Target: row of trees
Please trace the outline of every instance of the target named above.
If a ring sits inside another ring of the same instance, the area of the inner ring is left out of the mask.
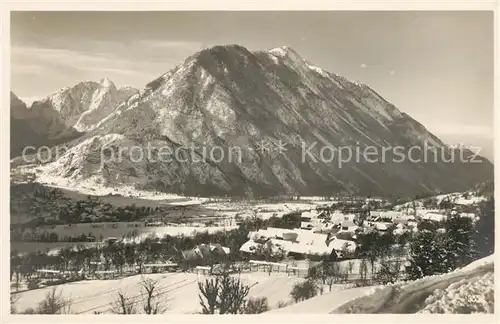
[[[100,261],[100,256],[103,257],[106,270],[113,268],[121,271],[125,265],[140,265],[149,262],[172,260],[190,266],[200,265],[206,262],[213,263],[219,261],[216,254],[212,259],[184,261],[180,252],[192,249],[201,244],[220,244],[230,249],[231,253],[226,259],[237,261],[244,259],[238,250],[248,239],[249,231],[276,225],[278,221],[282,226],[294,226],[290,223],[296,222],[298,216],[294,215],[279,219],[275,217],[267,220],[260,219],[243,221],[238,228],[227,231],[221,231],[213,233],[203,232],[197,232],[191,236],[182,235],[176,236],[167,235],[160,238],[151,235],[138,242],[123,243],[121,242],[110,245],[102,245],[96,244],[92,247],[80,245],[61,249],[59,255],[50,255],[40,251],[21,255],[15,250],[11,252],[11,276],[15,274],[21,277],[29,276],[38,268],[45,268],[63,270],[75,269],[79,270],[83,267],[89,269],[91,261]]]
[[[43,268],[64,271],[78,271],[82,269],[89,271],[94,267],[90,264],[94,261],[102,262],[105,270],[115,269],[122,274],[124,266],[139,266],[139,272],[143,271],[141,266],[146,263],[170,260],[179,263],[182,267],[187,268],[208,263],[212,264],[219,262],[223,259],[236,260],[241,260],[242,257],[239,252],[241,245],[248,240],[249,228],[254,226],[249,223],[244,223],[236,229],[212,233],[204,232],[198,232],[192,236],[166,236],[158,238],[153,235],[145,238],[137,243],[133,242],[127,243],[119,242],[108,245],[95,244],[94,246],[86,246],[80,245],[75,248],[71,247],[61,249],[59,253],[54,255],[39,251],[21,255],[15,250],[11,252],[11,281],[13,276],[18,283],[22,278],[30,279],[37,269]],[[192,249],[201,244],[207,243],[219,244],[230,248],[231,253],[227,256],[214,254],[212,258],[189,260],[184,259],[181,252]]]
[[[96,237],[91,233],[87,234],[83,234],[71,236],[67,235],[59,235],[53,232],[52,233],[44,232],[43,233],[30,235],[19,233],[11,233],[11,241],[31,241],[52,243],[59,242],[73,242],[77,243],[86,242],[96,242]],[[103,238],[102,234],[100,237]]]

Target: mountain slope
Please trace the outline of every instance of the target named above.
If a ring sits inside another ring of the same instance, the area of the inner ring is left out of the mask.
[[[25,103],[21,100],[11,91],[10,96],[11,105],[10,106],[10,154],[11,158],[20,155],[26,146],[33,146],[38,147],[47,141],[47,139],[42,137],[36,132],[33,130],[29,119],[30,113]]]
[[[40,115],[34,114],[33,110],[28,108],[25,103],[21,100],[11,91],[10,97],[11,101],[10,113],[11,111],[10,124],[10,157],[15,165],[26,163],[22,157],[24,148],[28,150],[24,154],[31,154],[33,149],[37,149],[43,146],[52,147],[74,139],[82,134],[71,128],[66,128],[61,119],[53,117],[56,116],[50,112],[44,115]],[[52,134],[51,130],[58,130]]]
[[[221,194],[248,195],[296,194],[323,195],[343,191],[380,195],[411,195],[428,191],[466,190],[474,183],[492,178],[493,165],[483,158],[480,164],[462,163],[393,161],[397,153],[385,152],[385,163],[374,163],[363,156],[339,164],[339,152],[330,148],[349,147],[352,154],[371,145],[380,152],[385,147],[423,147],[425,142],[442,149],[447,155],[452,153],[441,141],[409,116],[403,113],[367,86],[358,84],[309,64],[290,48],[282,47],[267,51],[251,52],[239,45],[215,46],[195,54],[182,64],[153,81],[138,93],[131,97],[89,132],[72,143],[72,149],[45,169],[48,174],[75,180],[88,179],[108,185],[134,184],[140,187],[188,194],[217,195]],[[110,161],[112,156],[118,157],[120,147],[141,147],[146,158],[138,159],[130,155]],[[286,143],[286,152],[259,151],[261,141],[275,145],[281,141]],[[178,152],[177,159],[162,158],[155,149],[149,156],[143,151],[147,147],[163,148],[163,152]],[[221,162],[218,146],[226,154]],[[107,155],[100,156],[104,147]],[[332,151],[337,156],[330,160]]]

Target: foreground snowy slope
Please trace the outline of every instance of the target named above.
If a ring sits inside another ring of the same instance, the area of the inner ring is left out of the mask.
[[[332,311],[331,313],[414,313],[418,312],[426,307],[427,303],[431,304],[435,302],[432,298],[427,300],[436,290],[445,289],[453,284],[463,280],[470,281],[489,274],[493,274],[494,269],[493,256],[492,256],[457,271],[442,275],[429,277],[414,281],[410,283],[402,283],[389,286],[383,288],[370,295],[351,301]],[[459,312],[461,309],[452,309],[451,312]],[[433,307],[429,307],[426,311],[432,311]],[[458,294],[454,298],[461,298]],[[489,301],[493,304],[493,300]]]
[[[276,313],[336,313],[418,313],[465,313],[476,312],[493,313],[493,297],[494,255],[474,262],[467,266],[454,272],[442,275],[429,277],[407,283],[400,283],[393,285],[355,288],[332,292],[280,309],[273,310],[265,314]]]
[[[122,279],[110,280],[87,280],[56,286],[62,297],[71,300],[71,312],[75,314],[91,314],[95,312],[110,313],[110,304],[115,300],[117,292],[123,292],[132,298],[139,305],[142,301],[139,286],[141,279],[140,274]],[[200,313],[198,281],[205,281],[205,276],[192,273],[167,273],[165,274],[148,274],[144,276],[157,281],[161,302],[169,307],[167,313],[186,314]],[[267,297],[271,307],[276,307],[277,302],[285,302],[289,300],[289,294],[294,284],[305,279],[280,274],[274,274],[270,276],[266,273],[241,274],[241,280],[246,284],[251,286],[249,297]],[[36,307],[54,287],[49,287],[19,293],[15,307],[20,311]]]
[[[465,278],[457,282],[453,283],[445,289],[439,289],[426,299],[424,308],[419,311],[419,313],[469,313],[480,312],[493,313],[494,309],[494,272],[489,272],[484,275],[471,278]]]
[[[373,292],[380,287],[373,287],[362,287],[345,289],[324,293],[324,294],[290,306],[282,308],[275,309],[262,314],[299,314],[303,313],[318,314],[325,314],[351,300],[373,293]]]

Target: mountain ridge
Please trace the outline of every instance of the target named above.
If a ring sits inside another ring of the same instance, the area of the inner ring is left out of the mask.
[[[124,87],[118,88],[109,78],[103,78],[99,82],[91,81],[82,81],[75,85],[62,88],[45,97],[33,101],[29,107],[11,91],[11,125],[14,125],[11,134],[11,157],[19,156],[25,146],[33,146],[37,147],[58,145],[79,137],[84,133],[94,128],[98,122],[111,113],[120,103],[138,91],[131,87]]]
[[[449,150],[437,137],[408,115],[400,111],[368,86],[352,82],[334,73],[327,72],[305,61],[293,49],[282,47],[266,51],[250,51],[240,45],[224,45],[203,50],[188,57],[183,63],[152,81],[122,103],[87,133],[70,143],[71,151],[45,168],[50,174],[75,180],[91,178],[106,185],[135,184],[140,187],[189,194],[206,194],[268,195],[288,193],[295,194],[323,194],[347,190],[377,194],[411,194],[429,191],[464,190],[473,184],[492,176],[492,165],[484,158],[482,167],[456,163],[445,165],[441,163],[421,165],[413,163],[348,163],[341,169],[329,163],[299,162],[301,143],[318,143],[330,147],[374,146],[378,147],[422,145],[426,141],[444,150]],[[192,156],[183,161],[172,161],[167,166],[146,159],[134,164],[129,157],[120,163],[106,162],[97,154],[105,147],[142,147],[151,142],[188,153],[187,146],[198,145],[209,149],[219,146],[226,149],[236,145],[241,148],[245,162],[223,161],[216,163],[206,160],[195,162]],[[255,151],[260,139],[271,142],[285,141],[290,148],[285,155],[260,154]],[[317,158],[321,152],[315,148],[312,153]]]

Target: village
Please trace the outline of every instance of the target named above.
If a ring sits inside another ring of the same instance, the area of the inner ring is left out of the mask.
[[[383,284],[404,278],[411,236],[422,230],[431,230],[437,233],[445,232],[445,222],[450,217],[465,218],[477,223],[479,210],[477,204],[487,199],[476,193],[469,192],[436,196],[392,206],[383,199],[355,197],[345,197],[301,199],[295,202],[256,204],[245,210],[234,208],[235,203],[218,201],[195,204],[192,208],[216,209],[229,215],[207,223],[199,215],[184,218],[179,223],[173,223],[156,218],[130,222],[105,222],[42,226],[25,230],[20,237],[35,241],[52,233],[74,237],[82,236],[82,241],[70,242],[62,248],[22,253],[11,251],[11,292],[18,296],[20,304],[33,308],[47,290],[81,282],[87,287],[126,280],[140,280],[146,276],[157,278],[160,286],[166,279],[190,283],[185,287],[195,299],[197,283],[225,271],[237,274],[256,287],[261,286],[259,296],[266,296],[278,302],[289,302],[289,294],[294,285],[312,279],[317,280],[320,291]],[[276,293],[263,288],[277,280],[285,282],[289,289],[275,298],[269,297]],[[197,305],[193,304],[191,309],[180,307],[172,312],[195,312]],[[72,306],[82,312],[88,312],[82,304]],[[325,265],[333,265],[329,275],[325,276]],[[98,311],[106,312],[110,305],[104,303]],[[103,290],[103,301],[112,296]],[[138,294],[137,290],[131,290],[130,295]]]

